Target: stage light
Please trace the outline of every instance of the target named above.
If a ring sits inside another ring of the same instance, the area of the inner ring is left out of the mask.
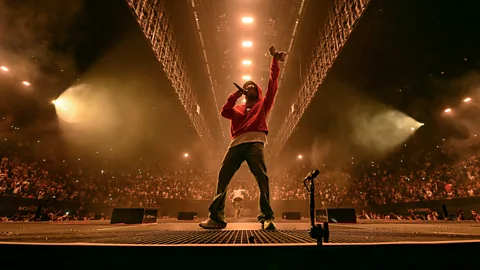
[[[245,75],[241,77],[243,78],[242,79],[246,81],[250,80],[251,78],[251,76]]]
[[[250,41],[244,41],[243,43],[242,41],[242,46],[245,47],[252,47],[253,43]]]
[[[68,100],[64,98],[59,98],[57,99],[52,101],[52,105],[53,103],[57,111],[57,113],[61,114],[68,110],[70,108],[72,108],[72,106],[71,102],[68,102]],[[62,112],[59,111],[61,110]]]
[[[9,69],[7,67],[3,66],[1,66],[0,69],[4,71],[9,71]]]
[[[450,108],[448,108],[444,110],[444,112],[449,113],[452,111]]]
[[[242,19],[242,23],[247,23],[245,24],[253,23],[253,18],[251,17],[243,17]]]
[[[184,153],[184,157],[189,157],[189,154],[188,153]]]
[[[22,83],[27,86],[30,86],[30,83],[26,81],[23,81]]]
[[[303,159],[303,155],[299,155],[298,154],[297,159]]]
[[[463,102],[468,102],[472,100],[470,99],[472,98],[468,97],[464,99]]]
[[[251,60],[243,60],[242,63],[244,65],[251,65],[252,61],[251,63]]]

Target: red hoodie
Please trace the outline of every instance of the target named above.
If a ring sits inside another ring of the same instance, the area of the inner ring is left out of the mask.
[[[270,76],[268,84],[268,89],[264,98],[261,89],[257,84],[258,96],[258,100],[247,114],[245,104],[240,104],[236,105],[236,102],[242,95],[236,92],[230,95],[221,110],[221,115],[225,118],[231,120],[231,135],[232,139],[238,137],[238,136],[247,132],[256,131],[264,132],[268,135],[268,129],[266,121],[267,116],[271,109],[278,89],[278,78],[280,71],[279,65],[277,60],[273,58],[271,63]]]

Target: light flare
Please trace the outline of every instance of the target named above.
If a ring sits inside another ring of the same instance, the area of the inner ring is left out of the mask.
[[[251,17],[243,17],[242,19],[242,23],[248,24],[253,23],[253,18]]]

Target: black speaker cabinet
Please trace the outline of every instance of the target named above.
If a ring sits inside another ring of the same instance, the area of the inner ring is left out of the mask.
[[[130,224],[155,223],[156,221],[158,210],[156,209],[133,208],[115,208],[113,211],[111,220],[110,224],[115,224],[119,223]]]
[[[357,223],[356,212],[354,208],[328,208],[327,210],[328,220],[329,222],[336,223]]]
[[[141,223],[156,223],[158,214],[158,209],[146,209],[145,208],[143,218],[143,222]]]
[[[195,220],[197,217],[197,212],[178,212],[178,220]]]
[[[301,220],[301,213],[299,212],[285,212],[281,214],[285,220]]]

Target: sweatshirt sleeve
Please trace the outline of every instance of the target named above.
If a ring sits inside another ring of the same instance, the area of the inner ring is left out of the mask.
[[[278,78],[280,73],[280,69],[278,61],[274,58],[272,58],[272,61],[270,71],[270,76],[268,84],[268,88],[265,97],[265,104],[266,112],[268,113],[272,107],[277,93],[278,87]]]
[[[243,95],[241,93],[235,92],[228,97],[226,103],[222,106],[220,114],[221,114],[221,116],[227,119],[232,119],[235,113],[234,106],[236,105],[236,101]]]

